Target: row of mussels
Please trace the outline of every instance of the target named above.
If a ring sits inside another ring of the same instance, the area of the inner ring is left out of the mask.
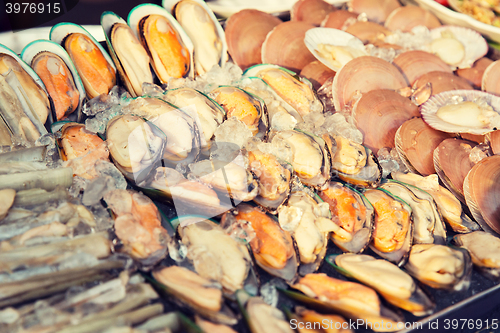
[[[398,331],[405,320],[400,308],[418,317],[433,313],[435,304],[420,285],[460,292],[468,289],[473,264],[493,280],[499,277],[498,204],[497,157],[497,96],[472,90],[472,85],[457,75],[484,54],[473,53],[485,45],[481,36],[453,27],[440,28],[437,39],[431,36],[439,21],[418,7],[401,7],[397,1],[350,1],[351,11],[338,10],[320,0],[299,0],[291,10],[292,21],[281,23],[273,16],[248,9],[235,14],[226,22],[226,35],[208,7],[201,1],[184,0],[161,7],[147,4],[136,7],[126,21],[106,11],[101,20],[111,58],[83,28],[66,23],[53,27],[50,41],[36,41],[27,46],[20,56],[2,48],[2,81],[0,179],[0,329],[7,332],[232,332],[239,318],[236,302],[253,332],[288,332],[292,330],[280,311],[265,303],[259,295],[259,268],[282,281],[280,291],[313,310],[298,306],[288,317],[307,323],[335,322],[342,328],[347,319],[362,319],[378,331]],[[322,69],[321,76],[308,76],[320,89],[288,69],[307,71],[300,63],[302,51],[319,56],[310,66]],[[195,314],[196,325],[178,311],[164,315],[158,292],[188,314]],[[316,272],[325,261],[355,282],[342,280]],[[178,216],[169,222],[151,199],[171,206]],[[397,18],[409,11],[415,26],[400,28]],[[330,239],[345,254],[325,256]],[[245,54],[259,37],[257,61]],[[339,27],[315,30],[309,19],[317,25],[336,21]],[[393,166],[383,163],[387,149],[392,149]],[[471,70],[478,72],[489,60],[482,57]],[[359,29],[372,33],[376,40],[355,35]],[[277,58],[270,58],[272,44],[283,53]],[[231,59],[246,71],[226,61],[226,38]],[[450,232],[460,248],[447,246]],[[465,213],[462,203],[467,205],[478,224]],[[461,37],[477,38],[470,47]],[[234,48],[234,40],[250,46]],[[123,88],[116,86],[115,68]],[[300,45],[291,54],[288,45]],[[396,172],[408,168],[412,173]]]

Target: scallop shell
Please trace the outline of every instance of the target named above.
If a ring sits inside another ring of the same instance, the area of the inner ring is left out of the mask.
[[[396,90],[407,87],[408,85],[404,77],[398,69],[390,63],[378,58],[370,56],[364,56],[352,60],[345,65],[336,75],[332,86],[333,100],[336,110],[341,111],[345,105],[349,103],[357,91],[363,94],[373,90],[384,89]]]
[[[233,61],[244,70],[247,68],[262,62],[261,47],[267,35],[270,31],[282,22],[279,18],[267,13],[252,9],[245,9],[229,17],[225,25],[226,40],[228,45],[228,51],[231,56]]]
[[[293,6],[290,11],[291,21],[300,21],[312,24],[318,27],[328,14],[335,11],[335,7],[332,5],[322,0],[298,0]]]
[[[397,0],[352,0],[349,4],[349,8],[354,12],[360,14],[365,12],[369,20],[379,23],[384,22],[392,11],[402,6],[400,4]]]
[[[362,52],[367,55],[363,42],[354,36],[346,32],[340,30],[329,28],[314,28],[306,31],[304,42],[306,46],[313,55],[326,66],[337,73],[340,68],[324,57],[322,55],[318,50],[320,44],[325,44],[337,46],[348,46]]]
[[[423,118],[426,123],[433,128],[444,132],[453,133],[467,133],[481,135],[495,130],[495,127],[482,128],[457,125],[446,122],[437,116],[437,112],[439,108],[446,105],[453,96],[460,96],[464,98],[464,101],[472,101],[478,98],[484,98],[489,105],[497,112],[500,112],[500,98],[494,95],[480,91],[468,90],[457,90],[453,91],[446,91],[433,96],[426,102],[422,105],[420,110]]]
[[[422,75],[415,81],[413,85],[413,89],[417,90],[426,85],[426,84],[430,84],[431,88],[431,95],[435,95],[445,91],[458,90],[473,90],[473,88],[467,81],[467,80],[451,73],[438,71],[434,71]]]
[[[328,79],[335,76],[336,72],[332,70],[326,66],[321,63],[321,62],[317,60],[310,63],[303,68],[299,75],[306,78],[312,83],[314,89],[318,90]]]
[[[500,154],[500,130],[496,130],[498,131],[495,131],[488,133],[488,140],[490,145],[491,151],[492,149],[493,154],[498,155]]]
[[[368,22],[358,21],[353,24],[348,26],[345,31],[357,37],[362,40],[364,44],[370,43],[374,43],[378,42],[383,41],[386,36],[387,36],[393,33],[382,25],[372,22]]]
[[[461,202],[465,203],[463,188],[464,180],[474,164],[469,158],[470,151],[477,145],[475,143],[465,140],[451,138],[442,141],[434,151],[433,161],[436,172],[443,183]]]
[[[262,46],[262,63],[268,63],[278,65],[289,69],[293,71],[298,72],[309,63],[315,59],[304,43],[304,39],[306,32],[315,26],[304,22],[290,21],[281,23],[274,28],[267,36]]]
[[[329,13],[325,18],[321,24],[322,27],[325,27],[338,29],[342,29],[342,28],[347,20],[352,19],[356,20],[356,19],[358,15],[354,13],[350,12],[346,10],[336,10],[336,11]]]
[[[363,95],[354,108],[353,113],[358,128],[363,134],[364,140],[363,144],[371,149],[376,154],[379,149],[386,147],[395,147],[394,139],[396,132],[403,123],[411,118],[419,116],[418,107],[412,103],[409,99],[403,97],[394,91],[383,89],[378,90],[373,90]]]
[[[461,77],[467,79],[474,87],[480,89],[482,84],[483,75],[486,69],[494,61],[488,58],[484,57],[476,61],[471,68],[457,69],[455,74]]]
[[[393,31],[399,30],[403,32],[411,32],[412,29],[417,26],[424,26],[430,29],[436,28],[442,26],[437,17],[430,12],[420,7],[416,6],[408,5],[409,6],[400,7],[391,12],[391,13],[387,18],[384,24],[385,27]]]
[[[487,231],[491,230],[500,234],[500,156],[496,155],[484,159],[477,163],[470,171],[464,181],[464,193],[467,204],[470,209],[473,216],[483,229]]]
[[[412,84],[421,76],[429,72],[438,71],[452,73],[452,71],[449,66],[437,56],[424,51],[414,50],[410,51],[407,51],[399,55],[393,60],[393,64],[402,72],[409,83]]]
[[[397,152],[401,159],[408,168],[414,172],[421,174],[423,176],[427,176],[435,173],[433,158],[433,152],[438,145],[445,139],[452,137],[452,135],[443,132],[437,131],[430,127],[420,118],[414,118],[403,123],[397,131],[395,137],[395,143]]]
[[[453,34],[456,39],[464,45],[465,49],[465,55],[461,62],[456,65],[456,67],[461,68],[468,68],[472,66],[474,62],[487,54],[489,47],[486,41],[480,34],[473,30],[464,27],[452,26],[442,26],[431,30],[431,35],[432,39],[437,39],[441,37],[441,33],[448,30]]]
[[[481,90],[496,95],[500,95],[500,81],[498,78],[498,73],[500,69],[500,61],[496,60],[498,61],[493,62],[484,70],[481,82]]]

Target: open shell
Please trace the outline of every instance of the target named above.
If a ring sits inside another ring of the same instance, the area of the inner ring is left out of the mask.
[[[363,94],[376,89],[386,89],[395,90],[407,87],[408,85],[405,78],[395,66],[381,59],[370,56],[364,56],[352,60],[345,65],[337,74],[334,79],[332,86],[333,99],[335,108],[338,112],[343,110],[345,105],[353,102],[352,99],[358,91]]]
[[[73,23],[59,23],[52,27],[50,34],[50,40],[63,46],[71,58],[79,74],[89,98],[93,98],[103,93],[108,93],[111,88],[116,84],[116,68],[110,56],[91,34],[81,26]],[[101,63],[102,69],[96,68],[94,70],[99,72],[101,78],[98,82],[102,83],[105,78],[108,81],[105,86],[97,86],[96,82],[92,82],[92,72],[86,75],[88,65],[95,66],[94,62],[99,58],[104,58],[105,64]],[[87,48],[91,47],[96,54],[91,57],[92,65],[88,64],[89,60],[85,60],[85,58],[78,56],[78,49],[72,50],[72,45],[77,45]],[[78,37],[78,39],[70,43],[69,41],[73,34],[81,34],[86,36],[84,43],[84,38]],[[92,42],[93,46],[88,45]]]
[[[490,157],[485,158],[476,164],[470,171],[465,178],[463,186],[465,199],[470,210],[475,219],[481,226],[484,230],[488,231],[492,230],[500,235],[499,199],[500,195],[500,156],[495,155]]]
[[[225,34],[228,47],[228,51],[233,61],[244,70],[247,68],[262,62],[261,48],[268,33],[274,29],[278,25],[283,22],[279,18],[267,13],[252,9],[244,9],[230,16],[226,22],[225,27]]]
[[[287,68],[293,71],[298,72],[309,63],[316,59],[309,51],[304,43],[304,37],[306,32],[315,26],[304,22],[290,21],[278,24],[267,36],[262,46],[262,63],[268,63],[273,64]]]
[[[434,163],[435,169],[441,180],[450,191],[461,201],[465,203],[463,188],[465,178],[474,165],[474,163],[469,157],[471,150],[477,145],[474,143],[469,141],[449,138],[441,142],[434,152]]]
[[[73,63],[64,48],[57,43],[45,40],[37,40],[27,45],[23,50],[21,56],[26,63],[31,64],[32,62],[40,52],[46,51],[56,55],[64,62],[69,71],[77,90],[78,90],[79,96],[77,108],[74,112],[76,113],[78,119],[81,115],[81,108],[86,96],[85,89],[78,73]],[[57,96],[51,96],[53,102],[57,98]],[[62,119],[62,117],[58,117],[56,109],[56,115],[58,120]],[[68,115],[68,112],[63,115]]]
[[[129,92],[134,97],[143,95],[142,88],[143,82],[153,83],[153,76],[150,69],[150,57],[135,35],[132,30],[122,18],[112,12],[106,11],[101,16],[101,25],[104,31],[107,45],[122,81]]]
[[[162,4],[176,19],[190,38],[194,45],[194,63],[197,74],[201,75],[210,70],[216,64],[223,68],[228,59],[227,51],[228,47],[225,34],[219,22],[210,8],[206,5],[205,1],[197,0],[163,0]]]
[[[410,32],[415,27],[420,26],[424,26],[431,29],[441,26],[441,24],[436,16],[430,12],[422,8],[417,6],[408,5],[406,6],[400,7],[392,11],[385,21],[384,26],[389,29],[393,31],[399,30],[403,32]]]
[[[165,84],[175,73],[168,73],[165,67],[170,60],[162,58],[164,57],[150,45],[154,41],[149,41],[147,34],[144,30],[144,25],[153,25],[148,23],[148,18],[152,15],[159,15],[158,21],[160,24],[159,32],[163,32],[164,28],[171,34],[173,38],[177,39],[177,44],[184,50],[180,51],[184,59],[189,55],[188,68],[184,75],[188,77],[194,77],[195,70],[194,67],[194,56],[193,58],[194,47],[193,43],[181,26],[167,10],[154,4],[142,4],[133,8],[128,15],[127,22],[137,37],[142,43],[145,48],[149,53],[152,60],[152,65],[159,79]],[[163,25],[165,19],[169,23]],[[173,29],[173,31],[168,27],[169,24]],[[186,49],[188,54],[183,53]],[[169,42],[167,38],[164,42]]]
[[[411,170],[425,176],[435,173],[433,158],[433,153],[436,147],[445,139],[452,137],[452,135],[444,132],[437,131],[430,127],[420,118],[414,118],[403,123],[397,131],[395,137],[395,145],[399,156],[406,166]]]
[[[445,53],[438,52],[438,54],[443,60],[451,65],[455,69],[456,67],[461,68],[468,68],[472,66],[474,62],[487,54],[488,50],[488,45],[485,39],[480,34],[473,30],[464,27],[452,26],[442,26],[431,30],[431,36],[433,40],[433,43],[447,34],[451,34],[453,39],[455,39],[460,43],[461,43],[464,49],[464,55],[462,59],[457,62],[453,61],[449,62],[452,58],[448,58],[454,51],[439,48]],[[448,56],[447,52],[451,52]],[[454,55],[452,59],[456,59]],[[434,50],[434,47],[430,48]]]
[[[440,71],[449,73],[453,72],[446,63],[437,56],[424,51],[413,50],[411,51],[407,51],[399,55],[394,59],[393,63],[404,75],[410,85],[411,85],[419,78],[423,75],[435,71]]]
[[[441,93],[433,96],[426,102],[422,106],[420,111],[424,120],[427,124],[435,129],[445,132],[454,133],[467,133],[479,135],[483,135],[496,129],[494,117],[498,118],[500,110],[500,98],[494,95],[480,91],[464,90],[456,90]],[[451,123],[439,117],[438,112],[440,108],[447,105],[454,104],[452,100],[455,96],[459,96],[466,102],[473,102],[477,99],[487,103],[493,110],[491,118],[484,119],[479,115],[474,112],[469,112],[464,109],[456,116],[448,115],[448,117],[457,121],[457,123]],[[479,122],[477,121],[481,120],[482,125],[478,126],[470,125]]]
[[[419,117],[418,107],[412,103],[409,99],[403,97],[393,90],[373,90],[363,95],[354,108],[353,113],[358,128],[363,133],[364,141],[364,145],[368,147],[376,153],[382,148],[387,147],[395,147],[394,138],[397,130],[404,122],[414,117]],[[374,128],[373,124],[380,124]]]
[[[336,72],[347,62],[353,58],[364,55],[367,55],[363,42],[349,33],[339,30],[328,28],[314,28],[306,31],[304,42],[311,53],[326,66]],[[326,51],[327,55],[320,51],[323,45],[334,46],[340,48],[336,53],[343,51],[341,54],[331,54]],[[345,59],[339,58],[343,56],[346,57]]]

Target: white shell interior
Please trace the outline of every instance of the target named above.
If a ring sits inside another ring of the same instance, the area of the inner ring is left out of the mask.
[[[485,92],[470,90],[456,90],[452,91],[447,91],[433,96],[425,103],[421,107],[420,112],[425,122],[434,129],[450,133],[467,133],[481,135],[493,131],[494,127],[484,128],[477,128],[457,125],[449,123],[437,116],[437,112],[441,106],[445,106],[452,97],[458,95],[463,97],[464,101],[472,101],[480,97],[484,98],[491,107],[498,113],[500,113],[500,97]]]
[[[488,45],[486,41],[480,34],[475,31],[471,29],[466,28],[457,26],[440,26],[442,27],[435,28],[431,30],[431,36],[433,40],[441,38],[441,33],[447,30],[451,32],[458,41],[462,43],[465,49],[465,55],[462,61],[455,66],[461,68],[469,68],[473,65],[475,61],[484,56],[488,51]]]
[[[337,46],[348,46],[362,52],[367,55],[363,42],[356,37],[344,31],[336,29],[320,27],[321,28],[314,28],[307,31],[305,35],[304,42],[309,51],[321,62],[326,66],[336,72],[341,68],[333,65],[331,61],[321,55],[318,51],[318,44],[327,44]]]

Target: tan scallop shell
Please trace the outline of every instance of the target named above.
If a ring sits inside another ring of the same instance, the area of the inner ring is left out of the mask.
[[[403,32],[410,32],[414,27],[419,26],[424,26],[431,29],[441,26],[441,24],[436,16],[424,9],[416,6],[408,5],[409,6],[400,7],[394,10],[387,18],[384,25],[387,28],[393,31],[399,30]]]
[[[282,22],[279,18],[267,13],[252,9],[246,9],[234,14],[226,21],[225,30],[226,39],[228,46],[228,51],[235,63],[243,69],[247,68],[260,63],[262,58],[261,49],[263,43],[268,33],[275,27]]]
[[[396,92],[391,90],[381,89],[379,90],[373,90],[364,94],[355,106],[353,112],[357,127],[363,133],[364,139],[363,144],[370,149],[376,154],[379,149],[386,147],[390,148],[395,147],[395,134],[399,127],[406,121],[414,117],[419,117],[418,107],[412,103],[408,98],[403,97]]]
[[[293,6],[290,12],[291,17],[291,21],[300,21],[312,24],[319,27],[328,14],[336,10],[334,6],[322,0],[298,0]]]
[[[485,70],[483,74],[481,86],[481,90],[490,93],[497,95],[500,95],[500,61],[498,60],[489,65]]]
[[[456,90],[473,90],[473,88],[467,81],[467,80],[451,73],[439,71],[434,71],[422,75],[414,82],[413,87],[414,89],[418,89],[429,83],[431,84],[431,95],[438,94],[445,91]]]
[[[346,10],[336,10],[336,11],[329,13],[325,18],[321,24],[322,27],[326,27],[333,28],[341,30],[347,20],[351,18],[356,19],[358,15],[354,13],[350,12]]]
[[[295,72],[300,72],[303,67],[316,59],[307,48],[304,43],[305,32],[315,26],[304,22],[290,21],[278,24],[267,36],[262,46],[262,63],[268,63],[277,65],[291,70]]]
[[[438,71],[452,73],[452,71],[448,65],[436,55],[423,51],[415,50],[407,51],[399,55],[393,60],[393,64],[402,72],[409,83],[412,84],[421,76],[429,72]]]
[[[484,57],[475,62],[473,66],[470,68],[457,69],[455,74],[461,77],[467,79],[475,88],[480,89],[482,84],[483,73],[490,64],[494,61],[488,58]]]
[[[379,23],[384,22],[387,18],[391,12],[400,7],[401,7],[399,1],[395,0],[352,0],[349,4],[349,8],[354,12],[360,14],[365,12],[369,20]]]
[[[498,155],[500,154],[500,130],[496,130],[487,134],[488,142],[489,140],[490,147],[493,153],[493,154]]]
[[[364,44],[370,43],[374,43],[378,41],[383,41],[386,36],[387,36],[393,33],[381,25],[373,22],[367,22],[359,21],[347,27],[348,28],[344,30],[362,40]]]
[[[341,110],[346,104],[350,103],[352,98],[357,92],[366,93],[373,90],[382,89],[396,90],[407,87],[408,85],[403,75],[397,68],[388,62],[379,58],[368,56],[362,56],[354,59],[348,62],[336,75],[332,86],[333,100],[335,107],[337,111]]]
[[[314,89],[318,90],[328,79],[335,76],[336,72],[332,70],[323,64],[319,60],[315,60],[304,67],[300,73],[300,76],[307,78],[312,84]]]

